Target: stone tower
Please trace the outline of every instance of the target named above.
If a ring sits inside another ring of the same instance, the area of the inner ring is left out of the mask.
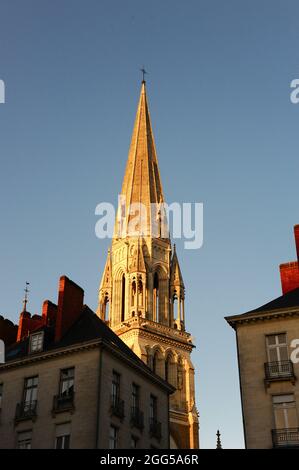
[[[194,370],[190,356],[193,346],[191,336],[185,329],[185,311],[184,306],[185,288],[175,248],[171,243],[168,232],[167,221],[163,205],[164,199],[147,99],[145,81],[143,81],[120,199],[111,249],[108,253],[107,259],[99,290],[98,314],[131,349],[158,374],[171,383],[177,390],[170,398],[171,448],[198,448],[198,415],[195,403]]]

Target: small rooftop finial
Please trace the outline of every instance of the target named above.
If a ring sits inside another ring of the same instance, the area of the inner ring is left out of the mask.
[[[220,432],[218,429],[216,435],[217,436],[217,440],[216,449],[222,449],[221,436]]]
[[[140,70],[142,73],[142,83],[145,83],[145,74],[149,73],[145,70],[144,65]]]
[[[30,283],[26,281],[25,285],[25,289],[24,290],[25,294],[23,302],[23,311],[26,312],[26,309],[28,301],[28,295],[29,291],[28,287],[30,284]]]

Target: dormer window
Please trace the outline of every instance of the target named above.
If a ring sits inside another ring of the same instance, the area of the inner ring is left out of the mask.
[[[42,352],[43,348],[44,333],[42,330],[41,332],[35,333],[30,336],[30,353]]]

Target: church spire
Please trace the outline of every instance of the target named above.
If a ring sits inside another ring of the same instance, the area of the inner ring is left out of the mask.
[[[166,220],[163,210],[162,217],[160,208],[164,200],[156,150],[154,140],[147,98],[145,80],[142,81],[140,96],[135,121],[122,188],[121,194],[123,198],[122,207],[119,208],[118,220],[115,233],[119,233],[119,221],[120,215],[125,225],[126,229],[135,229],[134,235],[153,235],[153,231],[158,238],[161,234],[161,224],[165,224]],[[129,212],[130,207],[132,211],[131,215]]]
[[[143,80],[128,158],[122,188],[111,251],[108,256],[99,292],[99,301],[98,314],[118,335],[154,372],[170,382],[177,390],[170,398],[170,420],[173,433],[170,439],[175,448],[196,448],[198,444],[198,418],[195,403],[194,369],[190,357],[193,346],[191,336],[185,329],[185,288],[176,250],[172,248],[167,226],[166,211],[147,99],[143,70]],[[140,207],[147,212],[140,217]]]

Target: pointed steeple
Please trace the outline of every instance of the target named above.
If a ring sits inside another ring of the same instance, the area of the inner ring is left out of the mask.
[[[217,436],[216,447],[216,449],[222,449],[221,436],[220,432],[218,429],[216,435]]]
[[[124,218],[127,227],[130,222],[134,220],[134,227],[136,227],[137,235],[148,234],[152,234],[152,226],[155,225],[155,230],[160,233],[160,227],[156,227],[161,223],[165,224],[164,214],[159,213],[159,209],[164,200],[156,150],[154,140],[147,98],[145,81],[143,81],[137,111],[128,157],[121,193],[123,197],[123,207],[119,210]],[[145,219],[140,216],[141,206],[146,210]],[[129,214],[128,207],[134,207],[133,213]],[[137,221],[135,210],[139,211],[139,216],[137,215]],[[119,230],[118,221],[115,233]],[[156,209],[150,204],[156,204]],[[153,207],[154,211],[151,213]]]
[[[104,321],[108,321],[109,314],[107,306],[111,301],[112,291],[112,266],[110,248],[108,252],[105,266],[100,285],[99,290],[99,302],[97,311],[97,315]]]
[[[138,239],[138,242],[135,254],[134,254],[132,263],[130,267],[130,272],[146,273],[146,266],[143,253],[142,244],[140,243],[140,239]]]
[[[171,286],[180,287],[183,289],[185,288],[183,278],[181,272],[179,263],[176,251],[176,247],[174,243],[173,252],[173,254],[171,262],[171,271],[170,282]]]
[[[100,289],[110,289],[111,287],[112,282],[111,277],[112,272],[111,259],[110,249],[108,249],[108,252],[105,266],[101,281],[100,285]]]

